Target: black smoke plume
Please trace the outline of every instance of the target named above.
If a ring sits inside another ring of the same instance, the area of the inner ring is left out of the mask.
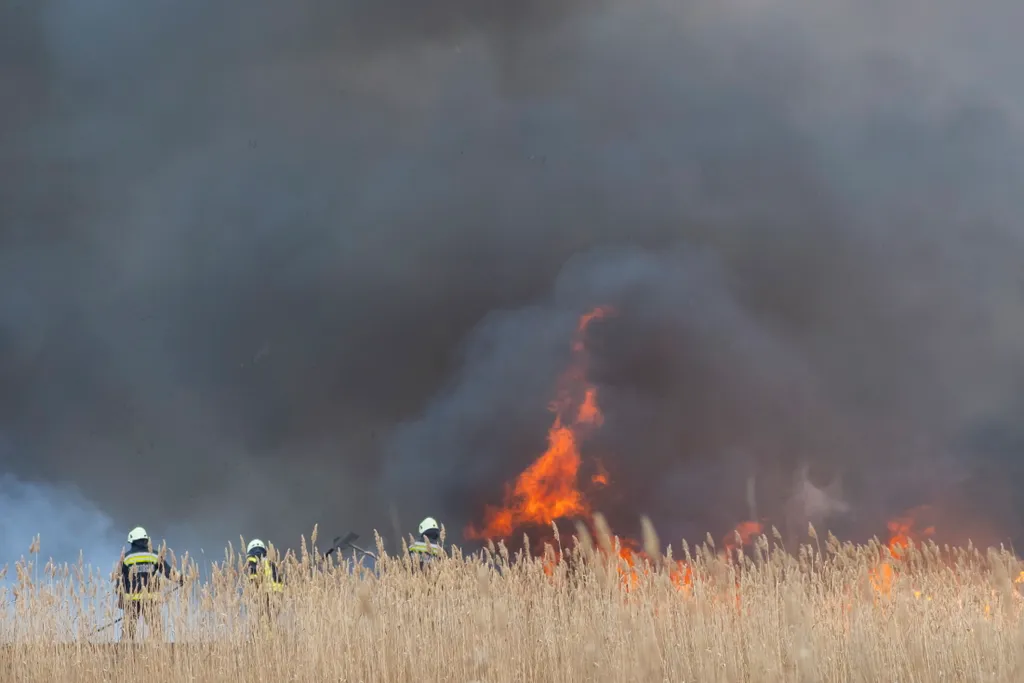
[[[665,537],[723,531],[749,513],[745,481],[756,480],[758,514],[797,525],[829,508],[813,495],[837,480],[849,510],[832,521],[852,533],[884,533],[885,517],[923,502],[978,514],[972,533],[1019,534],[1021,364],[1024,348],[1021,300],[1022,116],[1018,2],[898,4],[711,1],[510,2],[506,0],[114,3],[39,0],[0,4],[0,465],[5,556],[17,554],[44,522],[59,548],[115,543],[136,523],[177,545],[216,547],[243,534],[289,544],[319,521],[322,539],[347,530],[409,533],[423,515],[439,516],[454,537],[543,448],[550,398],[577,315],[595,304],[613,303],[621,314],[593,329],[594,376],[608,421],[587,452],[601,455],[615,480],[604,503],[624,525],[650,513]],[[38,510],[67,510],[68,501],[103,518],[83,531],[71,529]]]

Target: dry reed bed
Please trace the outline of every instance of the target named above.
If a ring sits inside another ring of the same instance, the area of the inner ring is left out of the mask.
[[[168,597],[166,622],[175,644],[149,643],[134,649],[112,644],[109,632],[93,634],[94,626],[118,615],[105,596],[108,578],[77,567],[36,566],[22,561],[2,599],[11,606],[0,621],[0,680],[9,681],[233,681],[673,681],[1024,681],[1024,603],[1013,580],[1022,567],[1008,552],[927,547],[895,562],[890,584],[879,586],[879,559],[886,551],[876,543],[860,546],[813,542],[791,555],[761,538],[740,557],[727,557],[707,544],[684,554],[692,570],[692,584],[681,586],[669,571],[677,562],[663,557],[635,569],[634,579],[604,538],[596,550],[585,536],[552,568],[550,559],[509,556],[501,547],[463,558],[457,549],[434,572],[416,572],[405,557],[382,557],[377,574],[314,562],[306,551],[285,558],[290,583],[279,616],[273,624],[243,616],[253,605],[250,595],[239,592],[241,559],[229,554],[204,583],[197,582],[194,564],[184,560],[187,588]]]

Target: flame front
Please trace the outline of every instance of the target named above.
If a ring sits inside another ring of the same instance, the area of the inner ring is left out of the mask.
[[[504,505],[500,508],[488,507],[485,512],[483,525],[480,529],[470,526],[465,533],[469,539],[506,538],[523,526],[548,525],[559,519],[576,518],[589,515],[591,507],[578,487],[578,476],[581,464],[579,440],[591,430],[604,422],[598,402],[598,389],[587,382],[587,363],[586,332],[591,323],[610,314],[610,308],[598,307],[581,316],[571,347],[572,361],[568,370],[560,379],[557,396],[549,408],[556,414],[548,433],[546,451],[523,472],[506,492]]]
[[[887,525],[890,535],[887,545],[892,560],[882,558],[877,566],[870,570],[869,578],[876,591],[887,596],[892,588],[899,566],[906,558],[906,554],[911,545],[920,546],[922,540],[933,536],[935,532],[934,526],[928,526],[918,532],[921,517],[927,517],[931,511],[930,506],[919,506],[908,511],[901,516],[890,520]],[[915,596],[920,597],[922,592],[914,590]]]
[[[580,316],[571,345],[571,362],[559,380],[555,397],[549,407],[554,416],[547,434],[547,449],[506,488],[503,506],[485,508],[483,525],[466,527],[465,536],[470,539],[507,539],[519,530],[552,528],[558,520],[577,519],[593,534],[596,520],[591,505],[578,483],[582,461],[579,443],[604,422],[597,389],[588,379],[587,331],[591,323],[613,313],[608,307],[598,307]],[[889,542],[879,547],[880,555],[868,570],[868,580],[880,599],[889,595],[896,581],[902,576],[913,576],[908,570],[908,548],[934,536],[935,526],[921,524],[921,519],[930,516],[930,506],[919,506],[888,522]],[[614,537],[615,552],[611,551],[610,539],[602,536],[599,555],[616,567],[624,589],[630,593],[650,571],[664,572],[675,587],[686,594],[692,594],[695,576],[688,562],[672,559],[671,554],[649,556],[634,539]],[[764,532],[762,521],[749,520],[740,523],[723,540],[716,557],[731,564],[737,551],[751,544]],[[739,574],[734,585],[726,586],[718,580],[704,576],[701,580],[718,586],[711,599],[734,599],[737,607],[741,608]],[[544,543],[543,570],[552,577],[561,565],[561,544],[558,550]],[[610,486],[611,477],[600,460],[596,460],[589,481],[596,489]],[[931,596],[912,585],[914,598],[932,600]],[[1024,585],[1024,571],[1019,571],[1012,584]],[[708,543],[714,549],[715,543],[709,532]],[[985,604],[985,615],[989,617],[990,605]]]

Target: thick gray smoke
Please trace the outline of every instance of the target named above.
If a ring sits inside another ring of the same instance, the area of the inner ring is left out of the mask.
[[[1021,486],[1019,416],[1024,337],[1020,279],[1024,92],[1019,80],[1021,7],[1016,1],[903,3],[718,0],[569,2],[379,1],[89,3],[40,0],[0,6],[0,374],[1,473],[16,477],[18,492],[1,496],[5,552],[20,547],[63,508],[44,505],[68,485],[81,494],[67,502],[109,517],[116,537],[138,523],[175,545],[212,547],[244,534],[289,543],[319,521],[322,539],[348,529],[408,532],[424,514],[440,516],[456,536],[544,446],[548,404],[577,316],[595,304],[613,304],[620,313],[592,330],[593,373],[608,422],[586,449],[606,462],[614,480],[601,503],[627,524],[646,511],[667,536],[720,531],[749,514],[746,481],[755,478],[758,514],[800,521],[828,505],[793,504],[793,490],[818,492],[835,479],[850,510],[834,524],[877,534],[886,516],[922,502],[979,514],[977,529],[1005,535],[1022,531],[1013,492]],[[59,548],[105,544],[107,529],[85,525],[54,541]],[[814,485],[793,489],[803,465]]]

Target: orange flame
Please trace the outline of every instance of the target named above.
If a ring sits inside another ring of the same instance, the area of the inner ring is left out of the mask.
[[[670,570],[670,579],[674,585],[678,588],[686,590],[692,585],[692,571],[689,565],[683,561],[679,560],[676,563],[676,567]]]
[[[628,591],[638,585],[642,574],[647,576],[648,572],[644,565],[645,560],[651,560],[647,553],[636,549],[639,544],[634,539],[620,539],[619,561],[618,570],[623,588]],[[678,590],[688,592],[692,584],[692,570],[684,561],[675,560],[673,565],[668,567],[668,573],[670,581]]]
[[[469,526],[464,533],[469,539],[508,538],[520,528],[550,526],[556,519],[591,518],[591,505],[577,483],[582,462],[578,443],[604,421],[598,399],[598,389],[587,380],[588,350],[586,344],[586,334],[591,323],[612,314],[610,308],[598,307],[581,316],[571,346],[572,362],[560,379],[556,396],[549,407],[555,415],[547,436],[548,448],[506,489],[504,504],[499,507],[486,507],[482,527]],[[648,574],[646,561],[650,560],[634,539],[619,539],[620,549],[617,555],[606,559],[615,562],[625,589],[636,586],[642,574]],[[728,549],[747,544],[764,529],[756,520],[740,523],[722,544]],[[675,587],[689,591],[693,580],[692,570],[686,562],[676,560],[664,569]],[[596,486],[609,486],[610,474],[598,460],[590,480]],[[553,576],[560,558],[556,552],[543,561],[544,572]]]
[[[561,379],[558,394],[550,406],[556,416],[549,430],[547,450],[522,473],[506,493],[504,506],[486,508],[483,528],[467,527],[465,534],[469,539],[506,538],[523,525],[549,525],[555,520],[585,516],[590,513],[590,506],[577,485],[581,459],[578,442],[591,429],[603,424],[603,416],[599,407],[596,388],[586,382],[587,351],[585,342],[587,330],[592,321],[603,318],[612,312],[608,307],[598,307],[581,316],[571,348],[573,355],[572,363]]]
[[[901,558],[912,543],[918,546],[925,539],[933,536],[935,532],[934,526],[928,526],[919,533],[914,529],[917,525],[917,518],[927,514],[931,509],[927,506],[920,506],[908,511],[902,516],[889,521],[887,525],[890,535],[888,546],[894,557]]]
[[[869,571],[869,578],[874,589],[878,592],[886,595],[890,592],[894,578],[894,571],[892,565],[888,562],[883,562]]]
[[[731,551],[735,549],[739,546],[746,546],[758,535],[762,533],[763,529],[763,525],[756,521],[745,521],[738,524],[733,533],[731,533],[723,539],[723,545],[726,551]],[[739,537],[739,544],[737,544],[737,534]]]
[[[887,524],[890,535],[887,545],[893,560],[882,559],[877,566],[870,570],[869,578],[875,590],[880,594],[888,595],[898,572],[898,565],[902,563],[911,544],[920,545],[923,540],[932,537],[935,532],[934,526],[928,526],[918,532],[919,518],[926,516],[931,512],[930,506],[922,505],[909,510],[901,516],[892,519]],[[915,591],[915,596],[920,598],[920,591]]]
[[[603,422],[603,417],[597,404],[597,392],[595,387],[588,387],[585,391],[584,401],[580,407],[576,419],[578,424],[600,426]]]

